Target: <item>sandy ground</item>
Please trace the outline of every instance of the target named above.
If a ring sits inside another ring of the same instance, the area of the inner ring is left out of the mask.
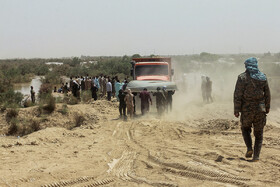
[[[63,106],[59,103],[54,114],[34,117],[35,107],[20,109],[20,118],[38,118],[45,129],[33,133],[23,137],[0,136],[0,186],[49,186],[53,187],[68,186],[197,186],[280,186],[280,130],[279,109],[272,110],[269,116],[267,125],[265,128],[264,139],[260,162],[251,162],[244,157],[246,149],[241,135],[239,121],[232,116],[232,102],[217,102],[205,105],[199,102],[183,103],[175,100],[175,107],[171,113],[161,118],[157,117],[153,111],[147,116],[139,116],[132,120],[124,121],[118,118],[118,106],[116,102],[99,101],[86,104],[68,105],[69,113],[65,116],[57,111]],[[66,128],[74,124],[73,115],[78,113],[85,116],[86,121],[79,127],[70,130]],[[5,113],[1,113],[0,123],[3,133],[7,125],[5,121]]]

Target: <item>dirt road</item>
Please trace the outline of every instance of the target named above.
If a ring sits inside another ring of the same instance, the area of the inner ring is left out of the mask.
[[[53,114],[45,116],[40,125],[47,128],[19,138],[3,136],[0,137],[0,157],[1,161],[0,168],[0,186],[45,186],[49,187],[72,186],[213,186],[280,186],[280,122],[277,118],[280,112],[276,109],[271,112],[264,134],[264,142],[260,162],[253,163],[245,159],[244,155],[246,149],[241,135],[238,121],[232,117],[232,103],[215,103],[204,105],[200,103],[194,103],[174,108],[173,112],[162,118],[158,118],[152,113],[146,117],[139,116],[133,120],[125,121],[118,119],[117,103],[101,101],[69,106],[69,112],[66,116],[56,111],[63,106],[59,105]],[[69,130],[64,128],[73,123],[73,114],[77,112],[84,116],[86,120],[82,126]],[[29,108],[20,110],[20,117],[32,117],[35,108]],[[1,126],[3,130],[5,125],[4,114],[1,114]]]

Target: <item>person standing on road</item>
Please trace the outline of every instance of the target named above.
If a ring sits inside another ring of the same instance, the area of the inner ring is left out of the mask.
[[[100,89],[99,78],[96,76],[95,75],[94,84],[98,89]]]
[[[78,85],[76,93],[78,99],[80,100],[81,93],[80,92],[81,86],[79,82],[79,79],[76,79],[76,82]]]
[[[168,109],[169,107],[171,112],[172,110],[172,106],[173,98],[172,98],[175,92],[175,90],[169,90],[167,93],[167,105],[166,108],[168,113]]]
[[[201,76],[202,81],[201,84],[201,90],[202,94],[203,102],[206,102],[206,76],[202,75],[204,76]]]
[[[33,86],[31,86],[31,90],[30,91],[31,95],[31,99],[32,103],[35,103],[35,92],[33,88]]]
[[[72,91],[73,81],[71,76],[70,79],[70,83],[69,81],[70,86],[69,84],[70,88],[69,86],[70,91]]]
[[[134,107],[133,106],[134,110],[133,112],[135,116],[136,114],[136,102],[135,97],[136,99],[137,93],[136,92],[132,92],[133,96],[134,95],[133,99],[133,103]]]
[[[206,81],[205,90],[206,94],[204,95],[206,95],[206,99],[207,103],[211,102],[212,104],[213,100],[213,99],[211,95],[212,93],[212,82],[209,77],[206,77]]]
[[[96,101],[97,99],[97,94],[98,90],[97,86],[93,83],[91,85],[92,98]]]
[[[127,109],[127,114],[130,114],[130,118],[133,118],[134,110],[134,103],[133,101],[134,95],[132,94],[130,88],[129,90],[128,88],[127,93],[124,100],[125,100]]]
[[[101,75],[99,79],[100,91],[100,96],[103,97],[103,84],[104,78],[102,74]]]
[[[91,88],[91,77],[89,77],[87,76],[85,81],[86,89],[84,90],[90,90]]]
[[[103,91],[102,89],[103,94],[101,95],[106,96],[107,88],[107,86],[108,80],[106,76],[104,76],[103,83]]]
[[[149,110],[149,104],[151,103],[152,106],[152,100],[150,94],[145,87],[142,92],[141,91],[139,96],[141,100],[141,111],[142,115],[146,114]]]
[[[106,84],[107,98],[108,101],[111,101],[112,91],[112,87],[111,80],[108,80],[107,84]]]
[[[123,91],[125,91],[128,84],[128,82],[125,78],[123,85],[122,86]]]
[[[258,66],[258,62],[256,58],[251,57],[245,61],[245,65],[246,71],[238,76],[238,79],[236,83],[234,94],[234,113],[235,117],[239,118],[239,113],[241,113],[241,125],[242,135],[245,143],[247,147],[247,151],[245,155],[246,158],[251,158],[253,154],[253,161],[259,161],[259,157],[262,145],[263,137],[263,130],[266,123],[266,116],[269,112],[270,108],[270,102],[271,100],[270,91],[266,75],[259,71]],[[254,150],[252,149],[252,145],[251,130],[253,124],[254,135],[255,139]]]
[[[79,85],[77,81],[77,79],[73,81],[72,92],[72,93],[74,97],[79,98],[80,94],[79,93]]]
[[[120,88],[118,96],[119,100],[119,108],[120,118],[124,117],[122,116],[126,117],[126,107],[125,98],[125,94],[123,90],[121,89]]]
[[[118,98],[119,91],[121,88],[121,84],[119,80],[117,79],[115,83],[115,87],[116,95],[117,100],[119,101],[119,96]]]
[[[86,84],[84,78],[82,78],[81,83],[81,89],[82,91],[86,90]]]
[[[153,96],[157,97],[156,98],[156,106],[158,115],[161,116],[164,111],[166,100],[166,98],[163,92],[159,91],[161,90],[159,86],[157,89],[157,92],[153,93]]]
[[[112,86],[112,94],[113,98],[114,98],[116,94],[115,85],[115,81],[116,83],[115,77],[113,77],[111,82]]]

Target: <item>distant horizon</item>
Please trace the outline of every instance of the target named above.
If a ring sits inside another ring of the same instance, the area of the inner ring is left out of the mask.
[[[59,57],[38,57],[24,58],[20,57],[12,58],[0,58],[0,60],[5,60],[22,59],[69,59],[77,57],[80,58],[83,56],[88,57],[119,57],[128,56],[132,56],[136,54],[138,54],[142,57],[145,57],[153,55],[158,56],[186,56],[199,55],[204,52],[207,53],[217,55],[222,55],[220,56],[227,55],[263,55],[266,53],[270,53],[273,55],[280,53],[280,52],[277,52],[273,53],[269,51],[268,52],[258,53],[211,53],[204,51],[199,53],[193,54],[167,54],[169,55],[161,54],[152,54],[144,55],[137,53],[130,55],[126,54],[122,55],[94,55],[96,56],[90,55],[83,55],[77,56]]]

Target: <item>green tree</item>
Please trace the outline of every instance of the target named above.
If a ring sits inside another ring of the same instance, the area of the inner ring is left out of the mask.
[[[132,58],[141,58],[141,55],[139,54],[136,54],[132,55]]]

